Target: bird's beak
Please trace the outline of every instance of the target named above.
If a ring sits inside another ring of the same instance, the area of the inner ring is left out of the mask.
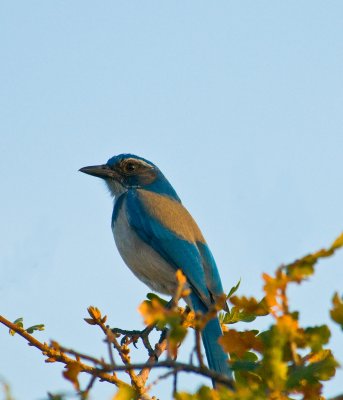
[[[85,167],[79,169],[79,171],[93,176],[105,179],[108,178],[115,178],[117,177],[117,173],[113,170],[106,164],[102,164],[104,165],[89,166]]]

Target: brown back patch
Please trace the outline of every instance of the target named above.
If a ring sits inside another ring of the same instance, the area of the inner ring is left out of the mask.
[[[206,244],[205,240],[198,226],[190,214],[182,204],[167,197],[142,189],[137,190],[137,191],[144,206],[151,216],[161,223],[164,226],[178,236],[187,241],[193,243],[200,242]]]

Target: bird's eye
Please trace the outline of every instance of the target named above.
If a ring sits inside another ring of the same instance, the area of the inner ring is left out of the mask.
[[[125,171],[128,172],[132,172],[136,170],[136,164],[131,162],[129,162],[125,164]]]

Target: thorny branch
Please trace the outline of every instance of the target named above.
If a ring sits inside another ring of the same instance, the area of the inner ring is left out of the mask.
[[[97,379],[111,383],[119,387],[125,385],[124,381],[118,378],[115,372],[125,372],[129,375],[132,386],[140,399],[152,399],[147,393],[156,382],[174,375],[174,392],[176,392],[177,375],[179,372],[194,373],[211,379],[230,388],[234,387],[232,380],[207,368],[204,364],[200,348],[200,332],[196,327],[196,350],[199,366],[183,363],[170,358],[164,361],[158,361],[159,357],[168,349],[168,328],[161,329],[152,324],[148,325],[145,329],[132,331],[116,328],[111,328],[106,324],[107,316],[103,317],[98,309],[94,307],[89,307],[88,312],[91,318],[84,318],[87,323],[98,326],[105,335],[109,351],[109,363],[102,358],[97,358],[61,345],[55,341],[51,341],[50,344],[42,343],[29,333],[21,326],[8,320],[0,315],[0,322],[25,339],[29,345],[35,347],[41,351],[46,358],[45,362],[59,362],[65,365],[67,370],[64,375],[80,393],[82,399],[86,399],[89,392]],[[148,352],[148,360],[144,363],[132,363],[129,345],[133,343],[135,347],[140,339]],[[179,278],[179,283],[174,297],[168,305],[169,310],[176,310],[179,299],[188,293],[185,289],[185,281]],[[170,370],[157,378],[154,382],[147,386],[146,385],[151,370],[165,368]],[[77,376],[81,372],[89,374],[91,378],[85,390],[81,392]],[[160,337],[154,347],[150,344],[149,335],[154,330],[160,331]],[[115,363],[112,346],[122,361],[121,365]],[[185,318],[180,321],[183,323]]]
[[[80,395],[80,399],[85,400],[97,379],[111,383],[120,388],[127,388],[135,390],[131,397],[142,400],[154,400],[147,392],[162,379],[173,376],[173,390],[175,395],[177,388],[177,377],[180,372],[192,373],[212,379],[221,388],[226,387],[230,390],[224,392],[232,399],[247,392],[257,398],[270,393],[274,397],[287,395],[289,386],[293,394],[303,394],[309,398],[319,398],[323,386],[321,382],[329,379],[334,376],[338,365],[330,349],[325,348],[330,335],[330,329],[325,325],[303,328],[299,324],[297,313],[290,310],[286,290],[289,283],[301,283],[314,273],[314,265],[322,258],[329,257],[339,248],[343,247],[343,233],[329,247],[308,255],[278,269],[273,277],[263,273],[265,298],[260,302],[253,298],[233,296],[239,285],[233,286],[228,296],[233,306],[231,311],[225,308],[226,295],[222,300],[216,302],[206,315],[199,315],[177,307],[179,299],[187,297],[189,293],[185,278],[179,270],[176,275],[178,286],[174,297],[167,307],[162,299],[150,297],[140,306],[140,311],[144,316],[147,329],[130,331],[117,328],[111,329],[97,308],[89,307],[88,311],[91,318],[85,319],[88,324],[99,326],[104,334],[108,347],[109,362],[60,345],[53,340],[49,344],[41,342],[30,334],[42,326],[36,325],[25,330],[20,320],[12,322],[0,315],[0,323],[25,339],[29,345],[38,348],[46,358],[45,362],[59,362],[65,365],[64,377],[73,383]],[[234,381],[207,368],[204,364],[200,346],[200,333],[208,321],[216,316],[218,311],[224,308],[226,313],[221,316],[221,321],[227,325],[241,321],[250,322],[259,316],[270,314],[274,317],[274,323],[260,335],[254,330],[240,332],[226,327],[221,342],[223,347],[230,355],[230,362],[238,380]],[[176,361],[177,349],[186,333],[188,327],[195,329],[195,345],[188,364]],[[331,318],[343,328],[343,298],[336,292],[332,301]],[[148,353],[148,360],[144,363],[131,363],[130,345],[136,346],[140,339]],[[85,390],[81,390],[78,380],[78,375],[81,371],[91,376]],[[147,383],[151,369],[168,369],[148,385]],[[154,330],[160,331],[159,340],[153,347],[150,342],[149,335]],[[124,372],[130,376],[131,386],[117,377],[117,372]],[[168,349],[168,358],[159,362],[159,357]],[[119,354],[122,364],[115,363],[114,351]],[[193,365],[194,355],[199,365]],[[333,400],[343,399],[340,395]],[[287,354],[287,361],[282,355]]]
[[[80,372],[84,372],[97,377],[102,381],[106,381],[117,386],[126,383],[117,377],[115,373],[112,373],[111,366],[106,364],[99,368],[91,366],[79,360],[84,357],[79,352],[77,356],[72,352],[71,354],[76,356],[76,360],[68,356],[62,351],[55,347],[56,342],[51,342],[50,345],[41,342],[28,333],[22,328],[6,319],[6,318],[0,315],[0,323],[1,323],[18,334],[26,340],[30,346],[36,347],[38,349],[47,357],[46,362],[60,362],[66,365],[73,365],[76,361],[80,368]],[[102,364],[102,360],[93,359],[92,362],[98,365]]]

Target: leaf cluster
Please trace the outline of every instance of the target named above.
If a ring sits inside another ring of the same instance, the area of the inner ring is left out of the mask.
[[[59,362],[64,364],[63,377],[72,383],[76,394],[81,399],[87,399],[95,382],[101,380],[116,385],[118,389],[112,400],[153,400],[149,393],[162,379],[173,378],[172,393],[175,400],[247,400],[322,399],[324,383],[333,378],[339,365],[328,345],[331,334],[328,325],[301,326],[298,311],[289,304],[288,292],[289,286],[302,284],[314,274],[316,265],[320,259],[332,256],[343,244],[343,233],[329,247],[307,255],[291,263],[278,267],[274,274],[262,274],[264,295],[262,299],[237,294],[240,286],[240,281],[203,316],[178,305],[179,300],[187,297],[190,293],[185,276],[179,270],[176,275],[177,290],[170,303],[150,292],[138,308],[147,327],[141,331],[132,331],[106,326],[107,318],[95,307],[89,307],[86,321],[89,325],[100,328],[105,337],[105,341],[108,348],[108,359],[94,357],[65,347],[54,341],[49,344],[38,341],[32,334],[44,329],[44,325],[38,324],[24,329],[23,318],[18,318],[13,323],[0,315],[0,322],[8,327],[11,335],[18,334],[43,353],[47,362]],[[201,332],[208,320],[216,316],[220,309],[219,317],[223,331],[220,343],[229,356],[229,364],[234,376],[233,380],[209,370],[204,363],[200,344]],[[194,393],[178,392],[177,377],[182,372],[197,374],[216,382],[215,389],[203,385]],[[177,362],[178,350],[190,331],[194,331],[194,346],[190,354],[189,363]],[[330,316],[343,330],[343,297],[334,292]],[[147,350],[147,360],[142,363],[134,363],[133,352],[138,345]],[[253,320],[269,316],[270,326],[261,332],[253,328]],[[87,387],[81,388],[78,377],[82,372],[91,376]],[[151,369],[163,369],[157,380],[150,382],[149,377]],[[154,331],[159,331],[159,339],[153,344],[149,335]],[[67,395],[49,395],[49,399],[66,399]],[[246,323],[247,329],[235,329],[238,322]],[[119,373],[125,374],[129,381],[118,378]],[[230,311],[226,303],[230,303]],[[161,360],[164,353],[166,358]]]

